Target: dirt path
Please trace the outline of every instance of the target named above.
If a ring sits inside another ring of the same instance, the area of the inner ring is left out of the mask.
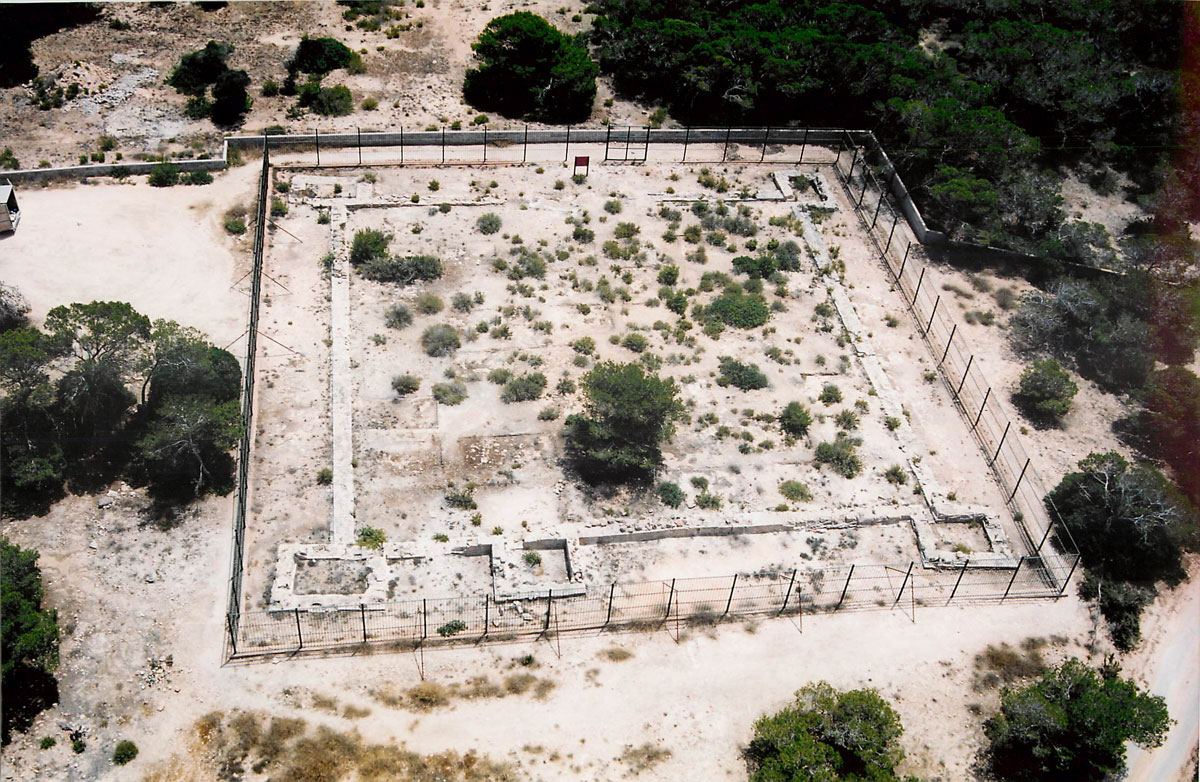
[[[1148,752],[1131,744],[1128,755],[1128,779],[1132,782],[1143,780],[1160,782],[1196,779],[1198,753],[1200,746],[1200,595],[1200,582],[1194,577],[1163,599],[1144,623],[1144,634],[1152,640],[1128,666],[1149,682],[1150,691],[1166,698],[1170,716],[1175,721],[1163,746]]]

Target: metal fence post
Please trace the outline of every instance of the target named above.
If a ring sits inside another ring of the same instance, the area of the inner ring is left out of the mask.
[[[886,192],[881,189],[879,200],[870,225],[868,230],[873,230],[876,224],[878,215],[882,206],[886,199]]]
[[[919,276],[918,282],[914,292],[914,296],[911,304],[914,308],[918,297],[920,288],[922,283],[925,272],[925,267],[922,267],[921,272]]]
[[[722,158],[722,162],[726,162],[727,156],[727,151],[730,138],[731,130],[731,126],[727,125],[727,131],[724,143]]]
[[[316,162],[317,166],[320,166],[320,155],[319,132],[319,126],[314,131],[316,154]]]
[[[676,580],[672,579],[670,587],[670,591],[665,615],[664,614],[663,622],[667,621],[669,617],[672,605]]]
[[[760,163],[765,162],[765,156],[767,148],[768,141],[771,128],[768,126],[765,131],[763,143],[762,153],[760,157]]]
[[[788,587],[785,593],[785,597],[779,613],[781,615],[785,612],[790,598],[790,595],[794,585],[797,569],[794,568],[790,578]]]
[[[227,612],[226,616],[227,618],[227,624],[233,655],[237,656],[237,643],[236,632],[234,628],[233,617],[232,613]]]
[[[629,149],[631,138],[632,133],[631,126],[627,125],[626,139],[626,143],[625,148],[623,155],[623,161],[628,162]]]
[[[958,387],[954,394],[957,401],[960,396],[966,380],[969,374],[970,369],[973,362],[973,353],[969,357],[968,363]]]
[[[488,129],[486,124],[483,129],[484,136],[483,147],[483,164],[486,164],[487,138]]]
[[[484,627],[483,636],[486,637],[490,629],[490,596],[485,592],[485,608]]]
[[[894,214],[894,219],[893,224],[889,232],[889,236],[884,248],[883,253],[885,256],[889,249],[892,241],[899,218],[899,214]]]
[[[864,179],[863,188],[855,205],[856,210],[860,208],[865,197],[865,193],[868,188],[868,179],[865,172],[865,155],[864,157]]]
[[[300,616],[300,610],[297,606],[294,610],[294,615],[296,628],[298,639],[298,649],[303,649],[303,641]]]
[[[803,159],[809,133],[809,128],[806,126],[804,130],[804,136],[803,136],[800,154],[800,157],[798,161],[797,165],[803,164]],[[839,159],[840,157],[840,149],[839,151]]]
[[[614,581],[610,588],[610,594],[608,608],[604,627],[607,627],[611,620],[616,585]]]
[[[904,589],[908,582],[914,565],[914,561],[910,561],[910,565],[893,606],[897,604],[902,596]]]
[[[566,139],[564,155],[564,163],[568,161],[569,157],[570,128],[571,128],[569,123],[566,127]]]
[[[609,151],[611,131],[611,125],[606,125],[605,148],[605,161],[610,160],[610,155]]]
[[[428,635],[427,618],[428,618],[427,599],[422,599],[422,640],[429,636]]]
[[[738,578],[737,573],[733,577],[726,607],[721,617],[727,616],[730,610],[735,591]]]
[[[685,126],[685,139],[684,139],[682,155],[681,159],[681,163],[686,162],[686,154],[689,140],[690,136],[690,126]]]
[[[526,124],[524,128],[523,149],[523,155],[522,162],[523,164],[527,162],[528,134],[528,125]]]
[[[846,596],[855,568],[855,564],[852,563],[844,586],[836,608],[840,608]]]
[[[358,156],[358,165],[361,166],[362,164],[362,159],[361,132],[361,128],[356,127],[357,140]]]
[[[366,643],[368,639],[367,630],[365,620],[365,604],[360,603],[360,615],[363,638],[363,642]]]
[[[1019,486],[1030,463],[1030,459],[1028,457],[1014,486],[1013,490],[1008,499],[1009,502],[1012,502],[1019,488]],[[1039,549],[1040,551],[1040,544]]]
[[[936,315],[937,309],[940,303],[940,294],[935,297],[935,303],[931,311],[931,314],[925,331],[927,337],[932,326],[932,323]]]
[[[986,390],[984,399],[977,416],[972,426],[972,430],[976,429],[980,421],[990,395],[990,385]]]
[[[899,283],[901,279],[912,247],[911,241],[906,247],[905,254],[899,271],[896,275],[897,282]]]
[[[956,332],[957,322],[952,325],[952,330],[947,342],[943,355],[938,363],[938,367],[940,367],[946,358]],[[930,327],[933,320],[931,318]]]
[[[441,129],[441,160],[442,164],[445,164],[445,136],[446,130],[444,124]]]
[[[1018,561],[1017,567],[1015,569],[1012,577],[1001,600],[1002,601],[1007,598],[1025,559],[1026,558],[1022,556]]]
[[[1008,432],[1011,426],[1011,421],[1007,421],[1006,426],[1001,438],[995,454],[990,462],[994,465],[1002,448]]]
[[[837,154],[835,158],[834,166],[835,170],[839,170],[840,162],[840,157],[845,148],[845,142],[839,138],[839,145]],[[803,147],[802,145],[801,159],[798,163],[803,163]]]
[[[1054,524],[1054,520],[1052,518],[1048,524],[1045,533],[1034,552],[1040,556],[1041,547],[1042,548],[1049,536]]]
[[[968,557],[961,568],[950,596],[947,601],[948,605],[954,598],[961,582],[969,565],[970,558]]]
[[[548,631],[550,623],[552,608],[553,590],[552,588],[548,590],[547,605],[547,612],[546,612],[544,628],[543,632]]]
[[[400,127],[400,152],[401,158],[400,163],[402,167],[404,164],[404,149],[405,145],[404,138],[404,130],[402,124]]]
[[[852,159],[850,168],[846,176],[847,185],[849,185],[852,178],[854,169],[857,164],[859,152],[859,147],[855,146],[852,141],[851,144],[853,151]]]
[[[1080,560],[1080,555],[1076,553],[1069,572],[1066,578],[1063,582],[1059,592],[1059,598],[1063,595],[1068,584]]]

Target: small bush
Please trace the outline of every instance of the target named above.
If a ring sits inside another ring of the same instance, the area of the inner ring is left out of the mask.
[[[414,317],[410,308],[403,304],[397,304],[390,307],[385,314],[385,324],[390,328],[397,329],[401,329],[405,328],[413,323]]]
[[[900,465],[893,465],[886,470],[884,475],[888,482],[897,485],[902,485],[907,483],[908,479],[908,474],[904,467]]]
[[[402,285],[408,285],[418,281],[432,281],[442,277],[443,267],[441,260],[435,256],[422,255],[389,257],[385,255],[371,259],[361,267],[361,273],[365,278],[380,282],[388,282]]]
[[[487,377],[488,381],[498,385],[503,385],[511,380],[515,374],[507,368],[498,368],[490,371]]]
[[[466,386],[461,382],[455,381],[450,383],[435,384],[432,389],[432,395],[436,402],[443,405],[450,406],[454,406],[459,404],[468,397]]]
[[[595,348],[595,340],[591,337],[583,337],[570,343],[572,348],[578,353],[584,355],[591,355]]]
[[[270,215],[273,217],[282,217],[288,215],[288,206],[282,199],[276,198],[271,198]]]
[[[716,510],[722,507],[723,502],[720,496],[704,492],[696,496],[696,503],[697,507],[707,510]]]
[[[357,537],[357,544],[362,547],[376,550],[381,548],[386,541],[386,534],[383,530],[369,526],[364,526],[358,530]]]
[[[889,431],[894,431],[900,427],[902,423],[901,419],[891,416],[885,417],[885,424]]]
[[[41,739],[39,745],[40,749],[45,750],[52,748],[57,744],[56,738],[52,736],[46,736]]]
[[[842,394],[839,388],[833,384],[825,384],[818,398],[825,406],[830,406],[839,402],[842,400]]]
[[[316,481],[318,485],[326,486],[332,484],[333,474],[331,468],[323,468],[316,474]]]
[[[629,333],[621,341],[621,346],[636,353],[643,353],[649,345],[649,341],[645,336],[638,333]]]
[[[368,97],[362,101],[361,106],[363,110],[370,111],[375,111],[378,107],[378,100],[372,97]]]
[[[1018,391],[1013,394],[1013,401],[1031,420],[1040,425],[1055,425],[1069,412],[1071,403],[1078,390],[1078,386],[1071,380],[1068,372],[1055,360],[1047,359],[1028,366],[1022,373]]]
[[[619,214],[622,210],[622,204],[620,200],[613,199],[605,202],[603,206],[604,211],[610,214]]]
[[[486,213],[478,218],[476,222],[476,229],[481,233],[487,235],[495,234],[500,230],[502,223],[501,218],[497,215],[493,213]]]
[[[427,328],[423,333],[421,339],[422,347],[427,355],[434,357],[443,357],[452,355],[462,346],[458,333],[454,327],[448,324],[440,324]]]
[[[779,487],[780,494],[790,501],[797,502],[806,502],[812,500],[812,495],[809,489],[805,483],[793,480],[788,480],[781,483]]]
[[[816,463],[830,466],[836,472],[846,478],[853,478],[862,471],[862,461],[856,454],[856,447],[861,444],[861,439],[848,437],[844,432],[839,432],[834,441],[820,443],[815,450]]]
[[[246,231],[246,224],[243,218],[237,217],[229,218],[224,221],[224,227],[227,232],[232,235],[243,235]]]
[[[466,623],[461,620],[455,619],[437,628],[438,634],[443,637],[451,637],[468,629]]]
[[[558,409],[551,407],[547,407],[538,412],[538,420],[548,421],[557,420],[560,415],[560,413]]]
[[[74,754],[81,754],[86,751],[86,742],[81,738],[72,739],[72,750]]]
[[[674,286],[677,283],[680,271],[678,266],[672,265],[668,265],[661,268],[658,273],[657,280],[660,285]]]
[[[786,434],[798,437],[806,435],[812,422],[811,414],[803,404],[794,401],[787,404],[777,419],[782,431]]]
[[[411,374],[401,374],[393,377],[391,384],[392,389],[400,396],[406,396],[418,390],[422,380]]]
[[[732,385],[744,391],[766,388],[769,384],[766,376],[756,365],[743,363],[724,355],[719,360],[719,368],[720,374],[717,380],[718,385],[725,387]]]
[[[414,303],[414,307],[419,314],[428,315],[436,314],[444,309],[444,301],[434,294],[429,292],[426,292],[419,295]]]
[[[542,559],[540,554],[535,551],[526,551],[522,557],[524,562],[531,567],[535,567],[542,564]]]
[[[839,428],[847,430],[857,429],[859,422],[859,418],[853,411],[847,410],[842,410],[836,415],[835,422]]]
[[[357,266],[379,258],[386,258],[388,254],[388,247],[393,235],[374,229],[364,229],[356,232],[352,244],[349,259],[352,265]]]
[[[268,79],[262,83],[261,93],[263,97],[275,97],[279,95],[280,91],[280,85],[274,80]]]
[[[546,376],[541,373],[530,373],[511,379],[505,384],[501,394],[501,401],[505,403],[532,401],[538,399],[544,391],[548,382]]]
[[[149,184],[154,187],[168,187],[176,185],[179,183],[180,172],[177,166],[170,163],[163,162],[156,165],[152,170],[148,180]]]
[[[677,508],[681,505],[685,498],[683,490],[676,484],[672,482],[662,482],[658,484],[657,491],[660,500],[666,505],[673,508]]]
[[[463,489],[448,489],[445,495],[445,500],[448,506],[461,510],[477,510],[477,504],[473,494],[473,488],[469,487]]]

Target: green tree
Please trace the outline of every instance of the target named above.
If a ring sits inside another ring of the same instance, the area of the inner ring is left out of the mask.
[[[472,46],[480,66],[468,70],[464,80],[463,91],[465,99],[475,107],[515,118],[525,117],[548,122],[568,122],[585,120],[590,114],[596,93],[596,77],[600,69],[591,59],[586,46],[580,38],[566,35],[535,14],[521,11],[492,19]]]
[[[154,406],[166,396],[178,394],[189,394],[206,396],[218,402],[239,398],[241,382],[240,364],[232,354],[209,343],[201,331],[167,320],[155,320],[145,351],[138,362],[137,369],[142,376],[140,403]]]
[[[38,712],[56,703],[58,698],[57,683],[53,675],[59,660],[59,634],[56,611],[42,608],[45,593],[36,551],[23,549],[0,537],[0,681],[4,704],[2,725],[4,745],[10,741],[12,732],[26,729]]]
[[[778,713],[761,718],[755,723],[753,737],[743,754],[750,769],[750,782],[788,782],[792,780],[871,780],[875,782],[901,781],[895,769],[905,756],[898,743],[903,731],[899,715],[874,689],[863,689],[840,692],[824,681],[806,685],[796,693],[795,702]]]
[[[777,419],[782,430],[787,434],[798,437],[806,435],[812,422],[812,415],[802,403],[794,401],[787,404]]]
[[[1116,452],[1090,454],[1078,463],[1079,471],[1067,474],[1047,496],[1047,504],[1057,511],[1073,538],[1089,570],[1102,577],[1122,581],[1152,583],[1159,580],[1178,581],[1183,575],[1180,560],[1180,535],[1190,521],[1187,511],[1176,501],[1170,485],[1159,471],[1144,465],[1132,465]]]
[[[213,84],[227,70],[226,61],[234,48],[228,44],[221,44],[210,40],[203,49],[184,55],[167,80],[168,84],[176,88],[178,92],[195,96],[202,96],[209,85]]]
[[[1148,450],[1155,456],[1164,460],[1171,468],[1178,484],[1196,505],[1200,507],[1200,378],[1190,370],[1182,367],[1171,366],[1152,373],[1144,398],[1145,411],[1139,418],[1142,430],[1148,441]]]
[[[247,89],[251,80],[245,70],[227,70],[218,76],[212,88],[213,101],[211,109],[211,118],[216,125],[224,127],[234,127],[241,124],[244,116],[251,108],[252,102]]]
[[[1013,400],[1031,420],[1040,425],[1057,425],[1070,409],[1071,402],[1078,390],[1078,386],[1070,379],[1070,375],[1053,358],[1033,363],[1024,370],[1021,376],[1018,390],[1013,394]]]
[[[1144,692],[1131,681],[1119,677],[1119,668],[1108,664],[1098,672],[1077,659],[1070,659],[1026,687],[1003,692],[1000,711],[985,723],[985,731],[990,743],[987,754],[992,768],[1000,778],[1016,780],[1102,780],[1118,775],[1125,769],[1125,742],[1132,742],[1148,749],[1161,745],[1170,723],[1164,699]]]
[[[150,333],[151,321],[124,302],[94,302],[87,304],[76,303],[51,309],[46,317],[45,328],[62,350],[82,363],[106,364],[122,377],[127,375]]]
[[[226,493],[232,489],[233,461],[228,452],[235,446],[242,433],[238,401],[217,402],[205,396],[178,396],[166,399],[160,406],[155,417],[148,425],[148,432],[137,444],[140,455],[146,467],[152,493],[158,500],[185,501],[199,497],[209,492]]]
[[[684,414],[675,381],[647,374],[639,364],[622,364],[609,361],[598,364],[582,378],[585,407],[584,413],[569,416],[565,422],[566,449],[581,479],[591,483],[610,481],[619,483],[649,480],[662,462],[661,444],[672,436],[675,422]]]

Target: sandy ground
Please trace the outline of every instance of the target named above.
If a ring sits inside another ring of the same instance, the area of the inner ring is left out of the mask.
[[[622,752],[648,742],[674,753],[639,779],[738,779],[746,773],[738,753],[756,717],[777,709],[804,683],[823,678],[840,687],[877,686],[905,720],[906,771],[927,779],[967,779],[997,693],[972,690],[973,658],[989,644],[1051,634],[1069,639],[1054,654],[1102,655],[1088,610],[1072,594],[1055,602],[927,609],[820,616],[750,624],[644,634],[569,637],[553,648],[548,642],[436,650],[419,657],[386,654],[222,667],[222,634],[231,511],[229,498],[202,501],[171,531],[146,525],[145,498],[116,484],[117,503],[101,510],[93,497],[69,497],[44,518],[4,522],[3,532],[18,544],[39,549],[49,597],[63,625],[61,702],[4,751],[0,779],[134,780],[188,745],[194,719],[213,709],[256,708],[330,725],[425,752],[470,748],[517,764],[524,778],[589,780],[627,777]],[[399,38],[344,28],[338,7],[312,3],[236,3],[210,14],[189,6],[111,5],[102,21],[42,39],[33,48],[43,72],[57,69],[92,92],[51,113],[30,109],[25,87],[0,91],[0,124],[23,165],[75,163],[104,132],[116,135],[126,160],[142,154],[200,155],[220,148],[213,126],[182,116],[183,97],[161,84],[180,55],[213,37],[236,44],[231,66],[248,69],[255,86],[276,77],[301,32],[336,34],[366,54],[367,74],[327,78],[380,101],[380,109],[318,122],[322,129],[468,123],[474,114],[458,97],[472,39],[488,18],[518,6],[428,0]],[[202,187],[156,190],[139,183],[21,189],[21,231],[0,239],[0,277],[26,292],[37,323],[54,304],[110,298],[130,301],[141,312],[198,327],[239,355],[245,317],[249,238],[231,239],[221,229],[220,216],[231,203],[251,201],[256,168],[245,165]],[[256,471],[247,607],[258,607],[269,574],[274,539],[326,535],[330,495],[311,478],[328,460],[328,288],[317,265],[329,236],[310,209],[298,205],[272,236],[262,329],[261,351],[256,457],[267,469]],[[933,433],[924,457],[988,500],[995,484],[974,478],[978,454],[940,387],[919,378],[926,353],[868,253],[835,233],[850,228],[834,221],[825,240],[841,244],[852,294],[919,430]],[[1177,724],[1162,750],[1131,754],[1132,780],[1164,780],[1196,752],[1196,592],[1194,581],[1155,603],[1146,617],[1144,647],[1126,660],[1126,671],[1167,697]],[[480,675],[500,676],[527,653],[557,685],[544,702],[525,696],[470,701],[422,715],[389,708],[368,694],[382,687],[406,688],[425,678],[448,684]],[[1063,430],[1031,431],[1025,442],[1036,466],[1050,485],[1089,450],[1121,449],[1108,426],[1124,412],[1120,402],[1078,379],[1081,391]],[[1011,392],[1023,365],[1001,336],[1006,315],[958,269],[936,265],[926,280],[972,292],[973,299],[950,294],[963,333],[992,383]],[[745,458],[734,450],[713,456],[714,439],[685,427],[668,464],[683,479],[703,472],[741,504],[768,503],[776,472],[727,469]],[[550,466],[526,464],[522,482],[480,498],[487,517],[557,507],[541,480]],[[357,377],[366,421],[369,408],[427,421],[429,409],[400,412],[377,388],[392,370],[374,366],[405,342],[389,339],[386,347],[364,342]],[[437,424],[462,428],[470,416],[492,413],[491,433],[543,426],[532,414],[507,417],[490,383],[474,383],[475,405]],[[670,541],[646,551],[646,577],[694,568],[716,552]],[[288,119],[289,99],[256,96],[246,130],[277,123],[299,130],[317,124],[313,118]],[[543,228],[538,209],[511,217],[528,244],[557,231],[569,205],[538,196],[551,218]],[[1066,191],[1070,208],[1117,231],[1130,215],[1125,207],[1107,208],[1072,183]],[[602,107],[611,90],[603,83],[591,123],[640,124],[650,109],[622,101]],[[557,325],[550,341],[516,328],[514,342],[562,362],[564,326],[552,305],[538,304]],[[363,303],[361,342],[377,331],[378,309],[397,294],[358,286]],[[498,304],[502,278],[488,269],[480,280],[465,259],[456,282],[486,291],[489,310]],[[394,534],[427,535],[447,522],[428,513],[392,522]],[[572,31],[581,5],[521,4]],[[312,708],[314,694],[372,710],[354,721]],[[719,553],[734,570],[771,553],[755,542]],[[135,739],[142,753],[130,767],[112,768],[112,747],[123,738]],[[73,756],[61,724],[87,728],[88,750]],[[964,324],[965,310],[996,311],[997,326]],[[418,214],[427,227],[450,215],[426,216],[423,208],[403,212],[402,229]],[[985,273],[993,288],[1028,289],[1022,281]],[[599,655],[615,644],[635,655],[619,664]],[[697,145],[688,159],[719,159],[721,149]],[[216,772],[195,757],[193,780],[216,779]],[[108,29],[106,17],[115,15],[135,25],[127,33]],[[603,328],[623,330],[627,317],[619,310]],[[48,734],[59,738],[56,748],[40,751],[36,742]],[[596,197],[623,186],[594,179]],[[549,167],[544,179],[567,178],[568,171]],[[450,192],[457,175],[435,173]],[[496,175],[508,191],[525,185]],[[602,158],[603,147],[575,151]],[[745,341],[746,356],[762,350]]]

